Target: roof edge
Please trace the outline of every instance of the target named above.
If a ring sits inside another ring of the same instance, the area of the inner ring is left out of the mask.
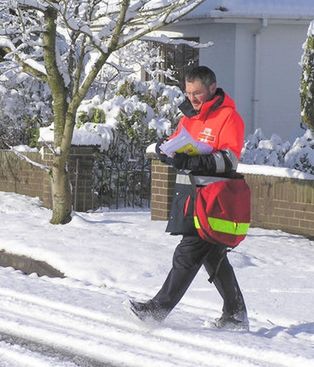
[[[287,22],[291,22],[310,23],[314,18],[314,13],[312,17],[310,14],[305,15],[301,14],[287,15],[279,14],[257,13],[253,15],[245,13],[237,12],[229,12],[213,11],[208,12],[210,13],[199,15],[194,16],[190,14],[183,18],[179,22],[181,23],[186,22],[190,23],[199,22],[205,23],[206,21],[219,22],[230,22],[235,23],[237,22],[242,23],[247,22],[249,23],[259,21],[265,19],[270,20],[275,23],[275,22],[282,23]]]

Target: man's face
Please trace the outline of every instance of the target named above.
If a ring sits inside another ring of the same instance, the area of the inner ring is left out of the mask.
[[[213,97],[216,91],[216,83],[212,83],[209,87],[205,86],[199,79],[197,79],[192,82],[190,82],[186,81],[185,86],[185,94],[186,96],[190,101],[194,109],[198,112],[201,108],[203,104],[204,103],[209,100]]]

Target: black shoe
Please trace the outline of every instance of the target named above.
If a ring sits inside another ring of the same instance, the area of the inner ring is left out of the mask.
[[[155,302],[151,300],[148,301],[144,303],[135,301],[133,300],[129,300],[130,304],[130,308],[131,310],[140,320],[145,321],[150,321],[148,320],[160,322],[163,321],[166,317],[168,313],[164,310],[161,309],[159,305]]]
[[[249,323],[246,312],[241,311],[236,314],[232,315],[224,314],[218,319],[216,319],[210,326],[215,327],[219,329],[230,330],[249,331]]]

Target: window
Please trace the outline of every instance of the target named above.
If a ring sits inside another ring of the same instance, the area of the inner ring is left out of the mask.
[[[163,70],[169,69],[174,70],[174,76],[176,80],[172,80],[168,78],[162,81],[169,85],[175,85],[180,86],[184,79],[185,71],[189,68],[199,65],[199,49],[191,47],[191,46],[184,44],[175,45],[171,44],[162,44],[155,42],[151,43],[156,47],[157,45],[160,49],[161,55],[164,61],[164,65],[161,66]],[[189,38],[185,40],[199,42],[199,38]]]

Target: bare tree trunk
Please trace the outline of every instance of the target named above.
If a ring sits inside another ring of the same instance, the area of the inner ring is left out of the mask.
[[[53,163],[52,173],[51,178],[52,198],[53,210],[52,217],[49,223],[56,224],[65,224],[71,221],[72,202],[71,201],[71,186],[70,181],[69,174],[65,166],[60,159],[60,157],[55,157]]]

